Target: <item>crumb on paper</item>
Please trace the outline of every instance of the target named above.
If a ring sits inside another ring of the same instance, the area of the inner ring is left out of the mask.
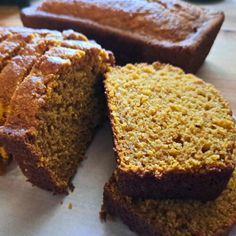
[[[71,182],[69,185],[69,189],[72,193],[73,192],[75,187],[74,186]]]
[[[72,209],[73,207],[72,203],[69,203],[68,208],[68,209]]]
[[[6,165],[5,167],[4,163],[1,162],[1,159],[0,161],[0,176],[1,176],[5,175],[6,171]]]

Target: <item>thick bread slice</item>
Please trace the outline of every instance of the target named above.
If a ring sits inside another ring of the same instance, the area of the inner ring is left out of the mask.
[[[114,140],[114,147],[117,157],[117,167],[116,176],[120,189],[124,194],[137,198],[171,198],[209,200],[216,198],[225,187],[234,169],[235,164],[232,155],[235,145],[236,130],[230,107],[223,97],[213,86],[190,74],[185,74],[181,69],[168,65],[155,63],[151,65],[145,64],[128,65],[124,67],[111,68],[106,75],[105,86]]]

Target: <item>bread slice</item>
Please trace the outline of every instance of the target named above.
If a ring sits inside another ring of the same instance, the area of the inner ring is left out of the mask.
[[[17,87],[28,74],[30,73],[31,69],[36,62],[51,46],[56,45],[60,45],[60,43],[66,43],[62,40],[74,39],[86,41],[88,39],[79,33],[74,32],[69,30],[62,33],[56,31],[42,30],[34,30],[27,28],[23,28],[11,27],[13,28],[0,27],[0,87],[2,88],[0,91],[0,125],[4,124],[9,111],[9,106],[11,98]],[[4,148],[0,144],[0,165],[4,167],[11,159],[11,154],[8,154]]]
[[[71,1],[65,0],[45,0],[36,5],[31,6],[22,10],[21,16],[24,25],[28,27],[38,28],[63,29],[71,28],[79,31],[94,39],[104,47],[114,52],[119,63],[150,62],[159,61],[172,64],[180,67],[189,72],[196,72],[207,56],[224,20],[224,14],[221,12],[213,12],[185,2],[177,0],[128,0],[102,0],[104,1],[78,0]]]
[[[157,63],[151,65],[145,64],[128,65],[113,68],[106,74],[105,87],[114,139],[114,147],[117,157],[117,164],[116,177],[120,188],[123,194],[137,198],[171,198],[209,200],[216,198],[225,187],[234,169],[235,165],[232,155],[235,145],[236,130],[230,107],[221,95],[213,86],[190,74],[185,74],[182,70],[172,66]]]
[[[122,194],[114,177],[111,178],[104,188],[104,200],[101,215],[103,218],[107,216],[107,214],[114,217],[119,217],[124,223],[128,225],[130,229],[136,232],[140,235],[151,236],[184,236],[182,235],[191,236],[195,235],[200,236],[205,236],[228,235],[232,228],[236,222],[236,173],[234,172],[227,187],[220,196],[216,200],[205,203],[197,201],[165,200],[135,200]]]
[[[66,193],[71,185],[71,181],[77,169],[78,164],[84,157],[85,152],[88,145],[91,140],[94,130],[102,120],[104,115],[104,110],[102,86],[103,74],[113,62],[113,58],[111,54],[107,52],[94,42],[87,41],[86,38],[82,40],[74,40],[76,33],[70,33],[69,39],[61,39],[59,32],[46,37],[48,41],[51,45],[45,53],[37,60],[29,74],[18,86],[11,99],[9,107],[9,112],[5,124],[0,129],[0,141],[9,153],[13,155],[25,175],[31,183],[45,189],[53,191],[55,193]]]

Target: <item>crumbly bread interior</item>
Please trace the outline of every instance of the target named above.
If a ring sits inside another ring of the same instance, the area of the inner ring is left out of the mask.
[[[101,89],[101,81],[102,77],[101,72],[102,61],[93,60],[90,58],[86,58],[64,70],[58,77],[47,85],[45,97],[45,106],[41,109],[38,118],[40,124],[35,135],[35,147],[38,153],[41,153],[39,166],[47,169],[57,186],[61,188],[66,188],[75,172],[78,164],[84,157],[87,146],[91,139],[93,130],[101,120],[103,116],[104,106]]]
[[[211,85],[190,74],[186,74],[180,69],[167,65],[162,65],[156,62],[152,65],[142,64],[133,65],[129,64],[124,67],[111,68],[106,77],[105,85],[113,128],[113,132],[119,167],[125,170],[147,172],[151,172],[159,176],[168,171],[183,171],[187,170],[198,171],[204,171],[208,169],[231,167],[235,165],[232,158],[232,154],[235,144],[235,125],[229,105],[215,88]]]
[[[157,232],[156,229],[164,235],[177,236],[182,236],[205,235],[209,236],[218,235],[226,235],[236,222],[236,173],[235,170],[227,187],[219,197],[215,201],[211,201],[204,203],[197,201],[164,200],[134,200],[121,194],[116,183],[114,178],[111,179],[109,183],[105,187],[105,195],[109,195],[109,201],[117,204],[106,213],[111,214],[109,213],[117,214],[112,209],[119,208],[122,212],[125,211],[127,215],[121,215],[126,220],[131,219],[135,220],[131,217],[137,217],[142,224],[153,229],[148,232]],[[105,202],[104,206],[111,203]],[[133,220],[129,222],[132,224]]]

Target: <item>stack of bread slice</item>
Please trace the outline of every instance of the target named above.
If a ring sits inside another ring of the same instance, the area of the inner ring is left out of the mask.
[[[158,63],[150,65],[146,64],[127,65],[123,67],[111,68],[106,75],[105,84],[105,89],[114,139],[114,148],[117,160],[117,167],[113,175],[104,188],[104,200],[102,213],[120,217],[131,229],[142,235],[221,235],[229,231],[236,221],[236,183],[235,162],[234,158],[235,152],[236,128],[229,105],[217,90],[211,85],[191,74],[185,74],[182,70],[172,66]]]

